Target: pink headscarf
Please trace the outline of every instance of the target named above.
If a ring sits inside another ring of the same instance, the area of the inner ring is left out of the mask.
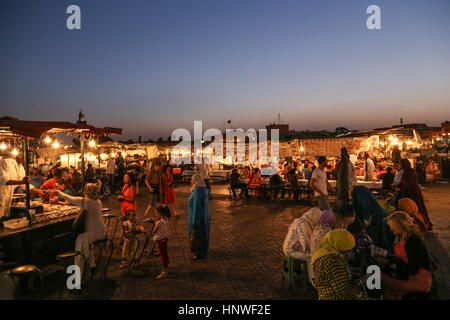
[[[325,225],[327,225],[333,228],[334,228],[336,224],[336,220],[335,216],[333,212],[329,210],[324,210],[326,211],[323,211],[316,223],[316,226]]]

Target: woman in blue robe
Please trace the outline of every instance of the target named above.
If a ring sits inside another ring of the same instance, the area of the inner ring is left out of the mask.
[[[393,235],[385,219],[387,218],[387,214],[376,199],[370,190],[364,186],[355,186],[353,189],[352,196],[353,208],[355,211],[356,217],[366,228],[367,232],[374,242],[375,246],[388,250],[390,249],[393,241]]]
[[[200,259],[205,257],[208,251],[209,244],[210,222],[210,213],[209,206],[210,192],[207,187],[205,181],[206,174],[202,166],[195,166],[194,170],[194,174],[192,177],[192,192],[188,200],[188,218],[189,236],[191,247],[192,259],[195,260]]]

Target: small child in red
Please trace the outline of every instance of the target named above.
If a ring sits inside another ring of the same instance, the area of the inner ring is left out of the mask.
[[[169,225],[168,220],[171,215],[170,209],[167,206],[163,205],[157,208],[156,215],[158,219],[156,223],[152,233],[154,234],[153,239],[156,243],[159,249],[162,266],[162,273],[155,278],[158,279],[166,278],[168,274],[167,270],[169,262],[169,258],[167,252],[167,248],[169,229]]]

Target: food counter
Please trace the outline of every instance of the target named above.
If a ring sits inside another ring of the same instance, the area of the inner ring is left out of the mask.
[[[75,235],[72,231],[73,222],[77,216],[81,211],[80,207],[37,203],[32,203],[32,206],[42,206],[44,212],[39,214],[31,214],[32,218],[32,224],[20,228],[19,220],[17,224],[11,223],[11,219],[3,223],[10,226],[0,228],[0,242],[3,246],[6,257],[6,262],[17,262],[21,264],[33,264],[41,267],[55,262],[55,258],[58,253],[74,249]],[[21,207],[25,203],[14,203],[15,207]]]

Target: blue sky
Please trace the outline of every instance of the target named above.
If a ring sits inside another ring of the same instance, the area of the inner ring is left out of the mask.
[[[344,1],[320,0],[135,0],[45,1],[1,0],[0,8],[0,115],[10,115],[25,119],[74,121],[80,107],[84,108],[88,122],[101,126],[116,126],[124,128],[124,138],[136,138],[140,135],[145,139],[169,136],[173,129],[182,127],[192,130],[194,120],[203,120],[203,129],[215,127],[222,129],[226,120],[231,119],[235,127],[262,128],[269,122],[276,120],[277,114],[294,129],[333,129],[338,126],[363,129],[396,124],[402,116],[406,122],[426,122],[430,125],[440,125],[441,121],[450,120],[450,0],[407,0],[385,1],[348,0]],[[71,31],[66,28],[66,7],[72,4],[80,5],[82,30]],[[380,5],[382,30],[367,30],[366,25],[366,8],[372,4]]]

